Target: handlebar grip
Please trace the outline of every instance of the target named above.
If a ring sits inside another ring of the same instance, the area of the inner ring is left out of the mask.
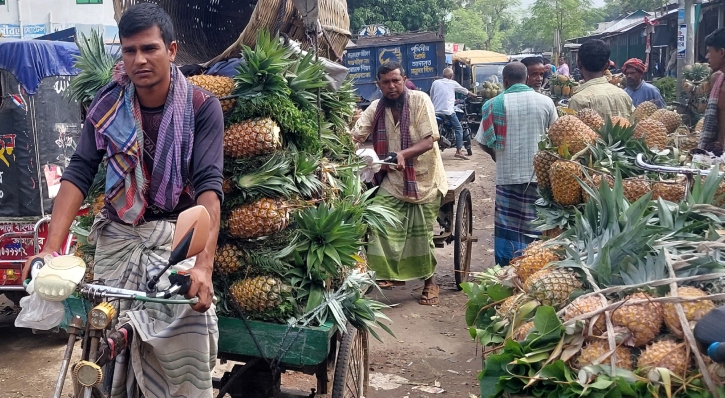
[[[26,288],[32,279],[33,278],[33,274],[40,270],[45,264],[44,260],[40,258],[36,258],[31,261],[31,262],[29,266],[30,270],[28,274],[28,278],[23,282],[23,287]]]
[[[173,273],[169,276],[169,280],[172,285],[175,284],[180,286],[180,290],[176,293],[182,295],[186,294],[189,290],[191,286],[191,280],[189,275],[185,273],[175,272],[177,273]]]
[[[709,345],[707,350],[707,354],[714,362],[721,363],[725,363],[725,343],[719,342],[715,342]]]

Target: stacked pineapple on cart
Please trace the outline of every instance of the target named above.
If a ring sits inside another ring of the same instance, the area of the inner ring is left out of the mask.
[[[483,372],[479,375],[482,397],[517,396],[657,397],[715,397],[724,396],[725,369],[701,356],[691,331],[698,319],[725,300],[725,259],[718,249],[725,239],[725,188],[717,166],[705,177],[692,158],[680,143],[696,139],[686,132],[684,139],[676,139],[683,130],[679,113],[659,109],[647,102],[638,107],[631,120],[617,117],[605,121],[596,111],[584,109],[576,114],[567,109],[560,109],[561,116],[543,138],[533,162],[541,198],[537,203],[537,226],[545,235],[525,249],[508,267],[495,267],[477,276],[480,281],[463,285],[469,297],[466,318],[473,337],[484,346]]]
[[[255,48],[242,46],[243,60],[234,77],[201,75],[190,77],[190,82],[211,92],[220,99],[225,115],[222,222],[215,259],[214,281],[220,334],[218,358],[240,363],[216,382],[220,396],[245,397],[272,397],[280,394],[280,375],[288,369],[317,375],[317,392],[335,397],[361,397],[367,389],[367,346],[369,333],[379,339],[374,327],[391,332],[380,320],[387,319],[381,312],[385,305],[365,298],[363,292],[374,285],[374,275],[367,271],[364,244],[369,229],[381,229],[399,222],[388,208],[372,204],[372,191],[366,191],[357,173],[360,166],[347,130],[354,111],[355,97],[351,81],[336,82],[328,75],[324,62],[313,54],[297,51],[282,39],[260,30]],[[75,224],[75,232],[82,235],[93,214]],[[81,247],[78,253],[87,257],[93,248]],[[98,198],[88,197],[88,203],[98,202]]]

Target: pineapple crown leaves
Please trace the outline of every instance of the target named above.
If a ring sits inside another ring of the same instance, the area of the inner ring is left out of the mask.
[[[314,54],[309,51],[306,55],[293,61],[285,72],[285,76],[290,92],[291,99],[302,109],[312,109],[316,110],[317,93],[319,89],[326,87],[328,83],[325,79],[325,68],[321,61],[314,61]]]
[[[305,152],[298,151],[293,154],[293,171],[292,178],[296,187],[296,191],[305,198],[311,198],[321,193],[324,187],[324,185],[317,176],[317,172],[319,165],[317,157]]]
[[[117,50],[114,54],[109,54],[106,50],[104,43],[102,34],[95,30],[92,30],[89,37],[82,33],[76,41],[80,54],[76,57],[75,68],[80,69],[80,71],[76,77],[72,79],[66,94],[71,100],[77,101],[85,105],[89,105],[98,91],[112,81],[113,68],[120,57]]]
[[[361,245],[363,236],[365,231],[361,226],[346,222],[346,215],[343,209],[339,207],[335,208],[326,203],[321,203],[316,207],[310,207],[300,211],[295,214],[296,225],[300,233],[300,240],[295,255],[297,262],[305,268],[307,277],[313,280],[323,280],[340,275],[342,269],[352,267],[355,263],[354,256]]]
[[[699,204],[709,204],[716,203],[721,200],[725,199],[724,195],[718,195],[717,191],[725,176],[720,176],[716,168],[704,178],[696,178],[692,179],[692,189],[688,192],[686,200],[687,204],[691,206]]]
[[[288,197],[298,192],[292,179],[288,176],[292,169],[292,160],[282,152],[277,152],[272,156],[258,169],[249,173],[243,174],[236,176],[234,180],[237,186],[239,194],[246,203],[262,197],[269,197],[273,198],[282,197]]]
[[[237,74],[234,78],[237,89],[235,94],[242,96],[256,96],[273,93],[283,95],[290,95],[290,90],[287,85],[287,81],[282,73],[291,63],[292,50],[283,44],[278,35],[272,36],[266,29],[258,30],[256,43],[254,49],[242,44],[242,55],[245,61],[237,67]]]

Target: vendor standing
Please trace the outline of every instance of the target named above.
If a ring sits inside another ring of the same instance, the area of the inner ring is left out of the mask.
[[[623,69],[623,73],[625,74],[627,86],[624,91],[630,96],[635,107],[646,101],[650,101],[656,104],[660,109],[665,107],[665,102],[658,88],[646,82],[643,78],[646,71],[646,66],[640,59],[632,58],[625,62]]]

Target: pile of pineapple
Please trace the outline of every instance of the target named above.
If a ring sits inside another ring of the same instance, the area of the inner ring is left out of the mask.
[[[711,76],[712,71],[708,64],[700,63],[696,63],[694,64],[685,66],[683,73],[684,76],[683,89],[684,94],[692,101],[693,101],[698,113],[703,114],[705,112],[711,89],[710,74]]]
[[[556,98],[567,98],[571,96],[575,93],[577,88],[578,88],[580,84],[573,79],[567,76],[558,74],[559,75],[553,75],[550,81],[550,88],[552,96]]]

